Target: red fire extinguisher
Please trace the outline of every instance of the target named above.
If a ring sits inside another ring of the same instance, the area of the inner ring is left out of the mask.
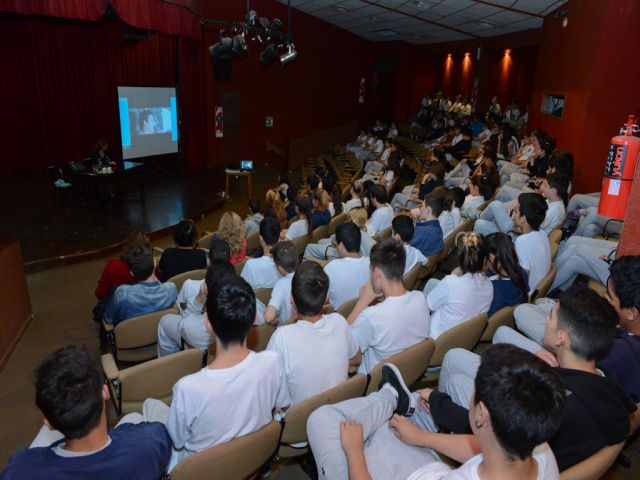
[[[637,164],[640,154],[640,138],[633,135],[640,130],[635,123],[636,117],[630,114],[626,125],[621,128],[619,135],[612,138],[606,162],[598,214],[615,219],[624,219]]]

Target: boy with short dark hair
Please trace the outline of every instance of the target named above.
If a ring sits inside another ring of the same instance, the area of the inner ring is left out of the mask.
[[[281,230],[280,222],[275,217],[267,217],[262,219],[259,226],[260,236],[259,238],[262,251],[261,257],[247,259],[241,273],[241,277],[245,279],[254,289],[263,288],[272,288],[281,275],[279,275],[271,254],[271,249],[278,243]]]
[[[292,241],[283,241],[276,244],[271,251],[280,278],[275,282],[271,295],[264,317],[265,323],[276,326],[281,325],[288,321],[293,315],[293,309],[291,303],[291,285],[294,274],[298,264],[298,254]]]
[[[416,248],[426,257],[433,255],[442,251],[444,247],[443,240],[443,232],[438,219],[444,208],[444,200],[442,196],[432,192],[426,195],[423,202],[418,210],[416,214],[416,221],[414,233],[410,243],[410,245]]]
[[[390,227],[394,214],[392,208],[387,202],[387,189],[380,185],[371,185],[368,194],[369,200],[374,209],[367,223],[367,232],[369,236],[373,236]]]
[[[403,243],[406,255],[405,274],[411,270],[416,264],[427,265],[427,258],[416,248],[410,245],[410,243],[413,238],[415,228],[412,219],[405,215],[397,215],[392,222],[392,236]]]

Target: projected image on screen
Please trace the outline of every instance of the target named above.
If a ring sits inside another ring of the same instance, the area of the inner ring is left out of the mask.
[[[174,153],[178,151],[178,132],[176,92],[175,88],[144,87],[118,87],[119,112],[123,153],[123,159],[129,159],[169,153]]]

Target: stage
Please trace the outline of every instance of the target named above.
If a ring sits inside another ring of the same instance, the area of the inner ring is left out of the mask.
[[[148,167],[144,173],[144,196],[140,195],[136,182],[123,182],[115,198],[98,202],[84,202],[72,195],[66,205],[57,201],[52,183],[47,174],[10,176],[0,178],[0,236],[14,236],[21,240],[23,258],[28,271],[32,271],[96,257],[117,250],[129,231],[136,229],[156,237],[167,234],[173,225],[186,218],[198,220],[224,204],[224,200],[220,194],[224,190],[225,174],[222,168],[168,175],[159,170]]]

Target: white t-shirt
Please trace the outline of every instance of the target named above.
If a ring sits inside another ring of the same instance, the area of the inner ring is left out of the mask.
[[[177,297],[176,303],[179,308],[181,315],[196,314],[203,314],[204,303],[200,303],[196,302],[196,297],[199,293],[202,284],[205,280],[200,280],[186,279]]]
[[[278,279],[275,283],[268,305],[273,307],[279,312],[277,317],[280,325],[282,325],[292,317],[293,313],[293,306],[291,302],[292,279],[295,272],[291,272],[285,276]]]
[[[406,261],[404,273],[405,274],[411,270],[417,263],[423,264],[427,259],[421,251],[412,246],[408,244],[403,244],[406,255]]]
[[[483,274],[479,273],[473,274],[467,273],[460,276],[451,274],[444,277],[426,297],[428,307],[433,312],[431,324],[430,336],[435,339],[445,331],[489,310],[493,297],[493,283]]]
[[[408,291],[403,296],[388,297],[378,304],[367,308],[363,310],[352,325],[351,330],[363,354],[363,358],[358,370],[359,373],[367,374],[380,362],[428,338],[430,325],[430,317],[424,296],[420,291]]]
[[[529,272],[529,291],[532,292],[540,281],[546,276],[550,269],[551,261],[551,254],[549,242],[547,234],[542,231],[534,231],[527,234],[521,235],[515,239],[515,247],[518,257],[520,266]]]
[[[480,480],[478,473],[478,468],[483,459],[483,454],[478,454],[470,459],[458,468],[454,470],[446,464],[441,462],[431,462],[410,475],[407,480]],[[533,458],[537,465],[537,480],[558,480],[560,476],[555,458],[549,446],[546,443],[536,447],[533,452]]]
[[[547,201],[548,207],[545,216],[544,220],[540,227],[540,230],[544,231],[548,236],[554,228],[558,226],[564,222],[565,218],[565,207],[563,201],[559,201],[551,202]]]
[[[292,405],[296,404],[307,398],[327,390],[347,380],[348,374],[349,360],[358,353],[358,345],[351,334],[349,327],[344,317],[337,313],[331,313],[314,323],[304,320],[299,320],[295,323],[278,328],[270,338],[267,349],[278,352],[283,359]]]
[[[390,148],[386,148],[382,153],[379,162],[385,165],[387,165],[389,158],[391,154],[391,150]]]
[[[371,215],[366,225],[369,236],[373,236],[385,229],[391,226],[394,215],[392,207],[388,204],[385,204],[378,207]]]
[[[247,260],[242,270],[241,277],[249,283],[253,289],[266,288],[273,288],[274,284],[280,277],[277,269],[272,257],[264,255],[262,257],[256,258],[251,258]]]
[[[451,234],[455,229],[455,220],[451,212],[446,210],[443,210],[438,218],[438,222],[439,222],[443,232],[443,238],[445,238]]]
[[[291,404],[282,358],[275,352],[266,351],[258,353],[252,352],[240,363],[230,368],[213,370],[206,367],[196,373],[183,377],[173,386],[173,397],[166,426],[176,449],[185,449],[178,452],[178,461],[193,453],[256,431],[272,421],[272,412],[274,408],[284,409]]]
[[[476,209],[486,201],[482,195],[476,196],[469,194],[465,198],[462,208],[464,210],[478,210]]]
[[[460,209],[459,208],[454,206],[451,211],[452,216],[453,216],[455,228],[456,228],[462,224],[463,220]]]
[[[293,240],[297,238],[308,234],[308,224],[306,219],[299,219],[292,223],[289,227],[285,235],[286,240]]]
[[[344,209],[344,213],[347,213],[353,209],[358,207],[365,208],[368,206],[368,199],[366,198],[362,199],[362,201],[358,198],[354,199],[351,199],[346,202]]]
[[[376,140],[374,144],[373,143],[372,151],[377,154],[381,154],[383,152],[384,148],[384,143],[381,139],[377,139],[379,140]]]
[[[329,278],[329,288],[328,295],[330,304],[337,310],[345,302],[359,296],[359,288],[370,279],[370,262],[369,257],[351,258],[353,257],[346,257],[333,260],[324,266],[324,270]]]

